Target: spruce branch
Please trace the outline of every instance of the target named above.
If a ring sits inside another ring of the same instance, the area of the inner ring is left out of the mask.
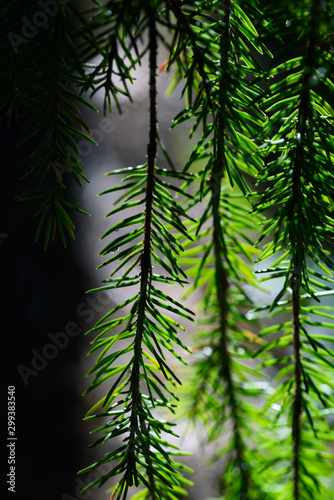
[[[134,81],[136,68],[148,59],[149,91],[148,142],[143,164],[110,172],[123,177],[120,185],[109,184],[102,194],[119,197],[107,215],[113,221],[103,235],[102,268],[112,267],[102,286],[90,291],[126,292],[126,297],[103,315],[88,333],[94,336],[89,354],[98,354],[88,374],[92,377],[87,393],[103,388],[103,396],[88,412],[86,418],[100,423],[91,433],[99,436],[89,445],[101,451],[100,457],[82,472],[105,468],[85,490],[111,482],[111,500],[126,500],[135,491],[133,500],[177,500],[191,484],[182,473],[191,471],[177,460],[184,454],[175,443],[175,423],[166,418],[177,410],[204,426],[206,441],[216,446],[211,462],[223,461],[220,489],[223,500],[305,500],[332,499],[334,385],[333,370],[334,288],[333,240],[334,182],[334,61],[333,48],[334,0],[209,0],[144,0],[91,0],[83,9],[72,2],[54,2],[58,9],[32,37],[21,38],[23,15],[33,20],[40,2],[8,1],[1,15],[0,107],[9,126],[17,120],[22,131],[16,142],[32,144],[30,164],[21,166],[30,188],[19,197],[37,204],[37,238],[44,233],[44,248],[59,235],[64,243],[75,236],[71,210],[82,212],[67,187],[67,172],[81,186],[87,179],[81,167],[78,137],[93,142],[88,124],[80,118],[81,105],[95,109],[82,93],[104,91],[104,113],[122,110],[120,95],[131,100],[130,86]],[[158,135],[157,70],[173,70],[169,92],[177,90],[186,103],[173,121],[173,127],[191,120],[190,136],[198,139],[181,172]],[[179,352],[191,352],[180,339],[184,321],[193,321],[194,313],[170,291],[170,285],[186,287],[185,297],[195,291],[201,297],[199,327],[194,336],[193,356],[179,399],[175,391],[181,382],[173,361],[185,363]],[[258,263],[271,259],[257,273],[260,282],[279,285],[271,304],[255,306],[253,259],[259,255]],[[168,49],[167,60],[157,69],[159,44]],[[156,157],[159,146],[169,166],[161,169]],[[257,317],[271,322],[258,333]],[[262,235],[254,247],[253,236],[262,225]],[[271,382],[263,379],[274,372],[276,376]]]
[[[321,388],[315,379],[312,364],[327,365],[326,357],[329,352],[319,341],[321,334],[315,332],[309,333],[310,319],[304,305],[305,296],[319,302],[322,296],[323,283],[334,268],[323,245],[329,241],[323,226],[325,214],[331,211],[331,198],[326,183],[319,183],[319,178],[333,175],[331,165],[317,153],[315,145],[323,140],[324,129],[320,126],[321,106],[326,106],[322,91],[318,95],[317,87],[313,84],[318,67],[326,57],[326,46],[324,25],[329,22],[330,15],[328,9],[322,9],[320,3],[312,0],[305,3],[303,32],[299,33],[300,11],[296,10],[297,15],[291,24],[298,34],[303,55],[280,64],[281,79],[270,87],[271,95],[265,102],[269,116],[265,129],[270,134],[276,129],[272,138],[268,140],[264,151],[277,157],[267,165],[261,180],[270,180],[270,185],[263,193],[256,205],[257,210],[275,206],[277,211],[267,224],[266,231],[275,229],[273,239],[264,251],[262,259],[275,255],[275,261],[271,268],[263,271],[269,275],[265,279],[284,278],[283,286],[270,307],[273,314],[288,313],[292,316],[290,321],[264,329],[261,335],[267,335],[277,330],[282,332],[277,339],[269,341],[260,351],[290,346],[293,353],[292,364],[281,368],[277,379],[283,380],[269,399],[266,409],[273,403],[281,402],[278,417],[282,423],[284,416],[290,413],[292,429],[292,478],[286,468],[282,466],[281,477],[289,478],[289,489],[286,494],[292,494],[295,500],[314,498],[316,491],[329,498],[326,486],[318,480],[315,470],[310,474],[311,463],[318,459],[310,451],[310,430],[316,435],[328,425],[320,412],[314,410],[315,406],[333,404],[323,397]],[[281,300],[286,292],[291,296],[286,302]],[[317,201],[311,193],[317,185]],[[286,87],[286,81],[293,78],[295,83]],[[333,290],[326,286],[327,294],[332,294]],[[293,379],[285,379],[289,373],[293,373]],[[315,323],[320,328],[325,327],[321,322]],[[279,446],[276,451],[278,455],[283,452]],[[276,67],[273,73],[280,74]],[[329,80],[325,85],[332,85]],[[309,358],[315,359],[310,364]]]
[[[242,112],[247,108],[248,92],[236,101],[235,96],[236,91],[234,81],[244,87],[247,77],[240,64],[237,32],[242,22],[235,13],[239,2],[226,1],[220,6],[218,22],[208,28],[211,37],[219,42],[219,64],[214,75],[208,70],[210,85],[214,90],[209,97],[202,95],[202,109],[210,110],[213,124],[206,127],[203,139],[193,152],[185,169],[198,159],[206,160],[205,166],[199,174],[200,184],[197,194],[197,200],[203,200],[207,205],[194,229],[195,243],[203,258],[185,256],[187,263],[194,262],[187,274],[195,276],[194,288],[210,283],[204,295],[204,312],[207,317],[207,330],[198,335],[199,344],[197,349],[203,353],[194,364],[196,377],[188,389],[190,396],[189,414],[202,420],[207,430],[209,440],[215,440],[219,437],[214,426],[220,422],[231,427],[230,441],[219,454],[226,454],[226,463],[221,481],[224,498],[256,498],[258,494],[266,495],[252,469],[256,459],[253,446],[253,460],[249,454],[250,434],[246,424],[247,413],[255,410],[240,401],[242,382],[246,380],[243,364],[237,361],[237,352],[246,348],[245,359],[249,354],[248,341],[253,335],[241,326],[245,319],[241,311],[252,303],[243,289],[243,272],[242,259],[236,260],[236,230],[241,237],[249,241],[245,233],[246,226],[254,227],[245,207],[235,207],[231,190],[235,182],[242,193],[250,189],[241,172],[256,172],[258,160],[254,152],[252,160],[248,157],[239,162],[239,152],[244,150],[244,132],[249,129],[252,117],[249,112],[237,117],[236,107]],[[187,108],[188,117],[194,116],[198,102]],[[251,262],[251,253],[244,252],[247,246],[239,245],[241,250]],[[255,279],[245,270],[251,283]],[[203,37],[208,36],[202,23]],[[189,246],[189,256],[193,254],[193,248]],[[232,477],[237,469],[239,477]],[[250,92],[259,92],[255,86]],[[185,116],[180,114],[177,123]],[[214,136],[211,140],[207,131]]]
[[[156,165],[158,137],[157,100],[157,14],[154,8],[148,4],[145,13],[147,17],[149,65],[149,128],[146,161],[144,165],[111,172],[125,174],[123,185],[107,189],[104,194],[125,189],[126,193],[117,200],[123,202],[122,206],[110,211],[108,216],[144,204],[143,210],[113,225],[102,237],[110,236],[116,230],[133,226],[137,228],[113,240],[103,248],[101,255],[117,252],[103,264],[109,264],[117,260],[122,261],[105,281],[110,284],[99,289],[111,289],[136,286],[139,290],[132,298],[106,314],[91,331],[101,331],[93,341],[95,345],[91,352],[103,348],[98,363],[91,372],[97,372],[87,393],[115,376],[107,395],[101,402],[93,407],[87,418],[114,415],[114,408],[121,407],[107,424],[96,430],[107,434],[106,438],[97,439],[93,446],[125,434],[123,441],[124,445],[81,472],[96,468],[103,463],[117,462],[109,472],[86,487],[96,484],[102,485],[110,478],[122,473],[121,478],[113,488],[112,498],[126,500],[129,487],[143,485],[144,489],[140,493],[143,498],[161,500],[167,495],[185,494],[181,484],[192,484],[179,473],[186,467],[173,460],[173,456],[180,454],[177,446],[166,441],[162,434],[177,435],[172,431],[173,423],[158,418],[157,409],[165,409],[174,412],[174,386],[180,381],[170,366],[164,351],[168,352],[182,362],[181,356],[174,350],[174,343],[186,350],[176,333],[184,327],[164,314],[163,310],[192,320],[192,312],[174,299],[155,286],[155,282],[183,284],[185,275],[177,261],[177,255],[183,250],[173,232],[180,232],[187,236],[187,231],[180,217],[188,217],[182,206],[172,198],[173,186],[169,181],[187,179],[192,176],[175,170],[163,170]],[[122,317],[111,319],[117,312],[131,304],[131,312]],[[153,273],[153,262],[168,272],[169,276]],[[114,350],[121,339],[129,339],[129,345],[124,349]],[[117,358],[124,359],[131,352],[131,360],[115,367]],[[126,325],[119,335],[112,330],[121,324]],[[92,415],[100,405],[105,409],[101,414]],[[114,276],[122,269],[120,277]],[[144,394],[144,386],[148,394]]]
[[[307,132],[310,101],[309,83],[315,63],[315,55],[318,26],[320,20],[319,11],[319,2],[313,1],[310,16],[311,21],[309,41],[306,43],[305,66],[307,69],[304,73],[302,82],[301,97],[297,124],[296,129],[300,140],[297,146],[296,156],[294,168],[292,189],[293,193],[292,198],[292,216],[297,226],[293,228],[296,235],[290,234],[292,249],[293,261],[291,281],[292,297],[293,335],[295,390],[295,397],[293,411],[293,419],[292,426],[294,445],[293,444],[294,494],[294,500],[300,500],[300,455],[302,424],[301,420],[302,412],[302,383],[300,315],[300,301],[299,292],[302,281],[302,264],[299,262],[305,262],[305,255],[304,242],[296,240],[302,238],[302,224],[300,220],[302,209],[300,205],[302,199],[300,191],[300,187],[302,182],[302,168],[304,139]]]
[[[2,92],[5,96],[1,101],[0,105],[5,111],[9,120],[14,117],[22,123],[22,129],[17,140],[18,144],[31,140],[33,144],[37,143],[30,156],[31,162],[24,170],[22,178],[29,177],[32,187],[18,196],[18,200],[38,202],[36,214],[39,218],[36,233],[37,241],[44,225],[44,249],[50,241],[55,241],[57,227],[63,243],[66,247],[66,232],[74,240],[74,224],[68,212],[74,210],[87,215],[85,211],[78,208],[78,202],[69,191],[62,176],[67,171],[81,187],[83,180],[88,181],[81,168],[81,163],[77,156],[80,152],[73,135],[78,136],[96,144],[90,136],[90,130],[78,116],[80,112],[77,104],[83,104],[96,111],[94,107],[78,95],[71,86],[73,82],[80,88],[84,72],[78,52],[68,33],[77,33],[70,8],[60,4],[58,11],[48,21],[48,29],[41,29],[26,43],[12,46],[8,38],[6,45],[6,49],[13,72],[3,71]],[[8,10],[5,21],[15,29],[20,25],[20,13],[13,4]],[[27,8],[27,16],[34,13],[34,4]],[[87,130],[86,135],[81,129]]]
[[[150,95],[150,99],[149,114],[150,118],[149,129],[149,140],[147,148],[147,170],[146,195],[143,251],[141,257],[141,265],[140,288],[138,306],[138,316],[136,324],[136,330],[134,346],[134,359],[131,376],[130,389],[132,396],[133,409],[131,415],[131,431],[129,441],[130,449],[135,447],[136,435],[139,432],[143,434],[145,443],[149,443],[148,434],[148,427],[143,415],[143,407],[141,398],[140,383],[140,371],[142,363],[142,344],[145,320],[146,318],[146,304],[148,300],[152,277],[151,248],[151,236],[152,214],[153,197],[155,178],[155,168],[157,152],[157,101],[156,72],[157,64],[156,60],[157,54],[157,41],[154,9],[149,8],[148,14],[149,18],[149,67],[150,77],[149,81]],[[149,445],[147,445],[146,453],[145,457],[149,468],[148,473],[150,487],[150,491],[152,500],[156,498],[156,489],[154,477],[152,470],[152,463],[149,452]],[[135,460],[129,462],[127,471],[128,477],[132,477],[133,472],[129,469],[129,465],[135,462]],[[137,423],[137,415],[139,415],[139,427]]]
[[[226,98],[224,94],[225,89],[221,83],[219,87],[218,110],[218,124],[219,136],[216,132],[216,156],[213,161],[212,176],[210,181],[211,189],[213,234],[213,248],[215,264],[215,280],[218,310],[220,311],[220,339],[218,349],[221,355],[221,374],[223,383],[226,383],[226,390],[231,412],[233,439],[236,459],[235,463],[241,475],[240,488],[240,499],[247,499],[249,486],[248,472],[245,466],[245,459],[243,451],[244,445],[240,432],[241,425],[233,380],[228,346],[229,342],[228,338],[229,292],[228,275],[226,269],[228,262],[225,238],[222,227],[225,223],[221,218],[220,204],[221,200],[221,186],[226,170],[225,164],[226,160],[226,151],[225,136],[226,132],[225,121],[227,114]],[[230,15],[232,7],[231,0],[224,4],[224,15],[221,21],[222,30],[220,34],[221,74],[221,81],[226,81],[228,77],[228,59],[230,51]],[[227,260],[224,266],[224,259]]]

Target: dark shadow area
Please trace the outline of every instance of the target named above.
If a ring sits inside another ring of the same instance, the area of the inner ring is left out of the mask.
[[[66,250],[58,239],[44,252],[42,240],[35,243],[36,221],[34,203],[20,202],[14,198],[29,186],[30,180],[18,181],[27,166],[32,148],[31,143],[18,148],[14,146],[18,131],[16,127],[6,130],[5,121],[0,121],[2,178],[0,191],[1,215],[0,229],[1,315],[1,333],[4,340],[2,370],[2,395],[3,415],[7,414],[7,390],[10,385],[15,387],[15,440],[9,439],[5,416],[2,420],[4,424],[2,453],[5,463],[2,483],[8,495],[8,484],[4,484],[8,479],[10,457],[15,458],[15,498],[27,498],[55,500],[68,500],[72,497],[79,498],[76,477],[76,472],[87,464],[87,457],[83,455],[82,431],[81,422],[85,412],[80,394],[83,393],[79,360],[79,347],[81,332],[76,322],[75,310],[83,295],[79,273],[69,246]],[[11,448],[4,441],[15,444],[10,455]]]

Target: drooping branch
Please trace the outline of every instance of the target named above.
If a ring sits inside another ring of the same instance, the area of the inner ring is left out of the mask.
[[[303,280],[306,252],[303,233],[302,210],[303,196],[301,190],[304,165],[304,142],[307,138],[309,122],[310,106],[310,79],[315,69],[315,56],[320,17],[319,2],[314,0],[310,12],[310,19],[309,36],[306,42],[306,52],[304,60],[305,71],[303,76],[300,102],[296,129],[297,141],[296,153],[294,159],[292,191],[292,232],[291,237],[293,257],[292,274],[290,279],[292,292],[293,336],[295,391],[292,420],[293,440],[293,482],[294,500],[300,500],[300,454],[302,427],[302,380],[300,314],[300,288]]]
[[[157,151],[157,94],[156,79],[157,57],[157,43],[155,13],[153,8],[149,8],[149,70],[150,74],[149,79],[150,96],[149,117],[149,140],[147,148],[147,178],[144,233],[143,250],[141,258],[141,269],[140,288],[138,306],[138,315],[136,325],[136,330],[134,348],[134,360],[131,377],[132,410],[131,417],[131,431],[129,441],[131,449],[131,442],[135,448],[136,436],[141,433],[144,434],[142,441],[147,443],[148,427],[141,410],[143,404],[142,402],[140,386],[140,371],[143,363],[142,356],[142,343],[148,296],[150,291],[152,267],[151,258],[151,230],[152,218],[153,196],[155,180],[155,166]],[[150,492],[153,500],[155,499],[155,483],[151,465],[149,462],[148,475],[151,488]],[[147,449],[146,460],[150,461],[149,456],[149,449]],[[131,478],[131,473],[128,468],[129,476],[127,477]],[[132,479],[130,479],[130,486],[132,483]],[[130,461],[128,467],[132,465]]]
[[[227,329],[229,310],[229,291],[228,274],[225,267],[227,255],[225,238],[222,226],[224,222],[221,218],[220,210],[222,182],[225,174],[226,151],[225,136],[226,130],[225,121],[227,114],[225,93],[228,74],[228,63],[231,42],[230,37],[230,18],[232,6],[231,0],[227,0],[223,5],[224,13],[221,23],[222,29],[220,36],[221,72],[221,82],[219,88],[218,111],[218,133],[216,130],[216,156],[214,160],[210,182],[211,186],[212,211],[213,215],[213,244],[215,260],[215,268],[217,303],[220,316],[220,334],[219,351],[221,355],[221,376],[225,383],[233,424],[233,435],[236,463],[241,475],[241,483],[240,498],[247,499],[248,485],[248,474],[244,466],[243,446],[240,431],[241,426],[232,374],[230,355],[228,346],[229,342]]]

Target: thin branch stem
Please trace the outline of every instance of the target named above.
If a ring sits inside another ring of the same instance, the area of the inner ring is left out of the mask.
[[[243,465],[244,461],[243,445],[240,433],[240,420],[232,375],[228,345],[229,341],[227,332],[229,308],[228,301],[229,287],[227,271],[224,267],[223,260],[227,258],[221,219],[220,210],[221,188],[222,180],[225,173],[225,130],[226,100],[223,95],[225,88],[225,83],[220,86],[220,91],[218,115],[219,128],[216,139],[217,141],[217,150],[210,181],[212,197],[213,225],[213,237],[215,261],[217,300],[220,313],[220,337],[219,350],[221,354],[221,375],[226,384],[226,389],[233,423],[234,443],[234,447],[236,459],[236,463],[241,475],[241,482],[240,499],[246,499],[248,495],[249,480],[248,474]],[[225,82],[225,78],[228,71],[228,60],[230,49],[230,26],[231,0],[227,0],[224,4],[224,18],[222,21],[222,29],[220,46],[221,60],[222,81]]]
[[[300,326],[300,289],[302,282],[302,269],[305,258],[305,251],[302,226],[301,221],[301,213],[302,209],[300,205],[303,199],[301,191],[302,175],[304,156],[304,144],[308,123],[308,118],[310,110],[310,94],[309,81],[314,71],[319,17],[319,1],[313,0],[310,15],[310,34],[308,39],[304,65],[306,69],[303,76],[302,88],[297,125],[297,135],[299,142],[297,146],[296,151],[293,179],[292,212],[293,221],[292,222],[293,232],[290,236],[294,247],[293,264],[291,282],[291,287],[293,292],[292,299],[293,325],[294,370],[296,391],[295,392],[293,412],[293,482],[294,500],[300,500],[300,487],[299,483],[300,469],[300,455],[302,424],[301,425],[302,407],[302,378],[301,355]]]
[[[140,382],[140,369],[142,362],[142,342],[146,312],[146,307],[151,279],[152,268],[151,259],[151,229],[153,198],[155,180],[154,176],[157,151],[157,94],[156,79],[157,57],[157,43],[155,13],[153,8],[149,8],[149,67],[150,75],[149,79],[150,95],[150,104],[149,113],[150,117],[149,132],[149,140],[147,148],[147,184],[146,197],[144,238],[143,251],[141,259],[141,277],[138,308],[138,313],[134,349],[134,360],[131,378],[131,390],[133,407],[131,417],[131,431],[129,443],[135,445],[136,434],[141,433],[147,436],[149,433],[146,423],[142,415],[142,411],[143,405],[141,397]],[[146,460],[149,466],[148,475],[151,488],[151,498],[155,500],[155,484],[151,461],[149,457],[149,444],[147,444]],[[148,443],[146,438],[142,442]]]
[[[293,460],[294,480],[293,478],[294,488],[294,500],[298,500],[300,497],[299,484],[299,457],[300,453],[301,431],[302,398],[302,384],[301,361],[301,355],[300,350],[301,346],[300,341],[300,318],[299,320],[300,312],[300,300],[298,288],[293,290],[293,297],[292,301],[293,313],[293,342],[295,366],[294,372],[295,376],[296,391],[295,394],[293,416],[293,438],[294,442],[293,449],[294,455]]]

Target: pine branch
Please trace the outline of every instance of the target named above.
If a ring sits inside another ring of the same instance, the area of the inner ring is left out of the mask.
[[[296,10],[297,16],[291,24],[299,35],[303,50],[302,56],[283,63],[279,66],[284,76],[270,87],[271,94],[265,103],[268,113],[274,113],[268,119],[265,129],[269,134],[276,128],[273,138],[267,141],[266,153],[276,154],[276,159],[268,164],[261,181],[270,180],[271,184],[264,192],[262,198],[257,204],[259,211],[274,205],[277,211],[267,225],[266,231],[274,229],[274,236],[264,252],[262,259],[275,255],[276,259],[271,268],[263,271],[269,275],[266,279],[284,278],[283,286],[270,308],[273,314],[291,313],[291,320],[263,330],[261,336],[282,330],[280,336],[261,348],[262,352],[279,347],[292,347],[294,356],[288,360],[291,364],[282,368],[278,377],[284,380],[269,399],[265,409],[273,403],[281,402],[278,417],[282,418],[290,411],[292,430],[292,493],[295,500],[314,498],[316,492],[327,498],[328,492],[324,484],[318,481],[315,468],[311,474],[312,462],[319,459],[316,453],[312,455],[309,429],[313,431],[315,439],[319,430],[327,425],[318,411],[314,411],[315,406],[331,404],[328,398],[324,398],[308,359],[309,355],[316,359],[315,364],[325,365],[328,352],[318,341],[319,334],[306,331],[310,321],[303,305],[306,296],[320,302],[322,283],[328,278],[311,267],[310,261],[327,274],[334,268],[323,247],[324,242],[328,241],[322,224],[330,208],[328,186],[318,180],[323,176],[332,175],[331,166],[319,156],[314,145],[323,140],[323,129],[318,127],[322,106],[326,106],[322,89],[317,96],[317,87],[313,83],[317,70],[326,53],[326,45],[323,26],[329,19],[327,10],[321,8],[320,3],[312,0],[305,3],[307,8],[302,11],[306,22],[300,35],[301,2]],[[290,476],[288,470],[282,467],[281,478]],[[280,301],[287,291],[292,295],[287,301]],[[317,185],[317,200],[310,194]],[[295,79],[292,86],[285,84],[291,78]],[[285,378],[293,372],[294,376],[291,380]],[[325,287],[329,294],[334,293],[332,289]],[[276,461],[282,450],[278,447]],[[318,280],[311,278],[316,273]],[[277,68],[272,71],[278,75]],[[318,327],[325,326],[319,322]],[[302,295],[302,290],[308,293]]]
[[[36,234],[37,240],[45,223],[44,248],[55,239],[57,227],[64,245],[66,246],[65,232],[74,240],[74,225],[69,214],[68,209],[88,214],[77,207],[78,201],[71,194],[65,185],[62,174],[68,172],[81,187],[83,180],[88,181],[81,168],[81,163],[76,155],[81,153],[72,135],[75,134],[96,144],[90,136],[89,129],[78,116],[79,110],[76,103],[84,104],[95,110],[92,105],[77,95],[69,86],[69,81],[81,87],[84,70],[76,48],[69,36],[69,32],[76,32],[73,24],[69,8],[60,4],[58,11],[49,19],[48,30],[41,29],[29,40],[14,44],[16,34],[11,31],[6,47],[13,71],[3,71],[2,92],[5,96],[0,102],[0,106],[7,112],[9,122],[13,117],[23,124],[17,144],[37,138],[37,145],[30,155],[31,161],[21,177],[30,177],[32,187],[17,197],[21,200],[38,202],[38,208],[36,214],[39,218]],[[9,10],[7,22],[12,22],[14,30],[19,29],[21,20],[14,4]],[[30,5],[26,13],[28,17],[34,13],[34,5]],[[89,135],[82,132],[83,127]]]
[[[292,243],[292,251],[294,261],[291,279],[292,297],[293,333],[295,388],[295,395],[292,426],[294,443],[293,447],[294,493],[294,500],[300,500],[300,454],[302,425],[301,421],[302,411],[302,377],[301,354],[300,329],[300,304],[299,291],[302,280],[302,267],[298,259],[305,262],[304,249],[304,245],[294,241],[294,235],[291,235]],[[292,216],[298,226],[295,229],[296,234],[302,234],[302,227],[300,219],[300,215],[301,209],[300,205],[301,199],[300,189],[302,178],[303,139],[306,133],[310,102],[309,101],[309,82],[315,62],[316,35],[317,29],[316,23],[319,22],[319,15],[318,8],[315,7],[318,2],[313,2],[310,16],[312,24],[310,27],[310,36],[307,46],[307,50],[305,58],[305,65],[310,70],[304,72],[301,95],[298,120],[296,129],[301,139],[297,147],[296,157],[293,176]]]
[[[147,20],[145,15],[142,19],[143,8],[139,5],[134,6],[129,0],[112,0],[103,5],[99,2],[95,2],[95,6],[82,14],[89,14],[89,20],[82,18],[80,34],[85,40],[79,48],[82,59],[86,65],[88,73],[81,91],[91,91],[91,96],[101,89],[105,91],[104,102],[104,113],[112,111],[112,99],[119,113],[122,111],[118,96],[123,95],[131,99],[128,83],[133,83],[131,71],[136,69],[136,65],[140,63],[145,51],[140,53],[137,40],[147,27]],[[90,62],[93,58],[98,59],[97,63]],[[121,85],[114,83],[116,79],[121,81]],[[74,9],[77,16],[82,15]]]
[[[226,168],[225,136],[226,132],[225,119],[227,115],[226,97],[224,88],[221,83],[219,87],[218,112],[219,135],[216,133],[217,154],[213,162],[212,177],[210,181],[211,191],[213,226],[213,248],[215,263],[215,271],[217,302],[217,306],[220,313],[220,340],[218,349],[221,354],[221,373],[223,381],[226,385],[232,420],[234,449],[236,458],[235,463],[241,473],[240,499],[248,499],[249,481],[248,472],[244,466],[245,460],[243,450],[244,444],[239,430],[242,425],[240,419],[233,381],[228,345],[229,341],[227,333],[228,325],[227,320],[229,313],[228,307],[229,293],[228,276],[223,262],[224,254],[227,258],[225,237],[222,230],[222,225],[226,222],[221,220],[220,206],[221,200],[221,186]],[[221,81],[226,82],[229,73],[228,64],[228,59],[230,51],[230,15],[232,8],[231,0],[228,0],[224,5],[224,15],[222,19],[222,31],[220,35],[221,73]]]
[[[243,319],[238,309],[249,305],[249,300],[242,288],[242,270],[241,259],[236,263],[236,223],[239,235],[243,238],[247,223],[253,224],[247,217],[247,210],[240,207],[240,216],[227,192],[226,176],[233,187],[234,181],[243,193],[249,189],[241,171],[251,172],[256,164],[256,153],[252,159],[244,157],[244,162],[239,161],[238,152],[243,150],[243,132],[248,129],[252,118],[249,112],[237,117],[237,108],[242,112],[247,106],[247,92],[235,101],[235,80],[242,87],[247,79],[239,62],[238,38],[234,35],[242,28],[234,9],[238,7],[238,2],[226,1],[218,12],[220,18],[213,28],[213,23],[209,23],[211,38],[219,40],[219,69],[214,76],[208,71],[207,76],[214,91],[209,97],[203,94],[201,104],[203,109],[211,111],[213,124],[204,129],[204,140],[209,137],[208,130],[214,137],[205,145],[202,139],[192,154],[186,168],[199,159],[209,159],[199,175],[201,181],[197,195],[199,200],[206,200],[206,207],[195,231],[198,248],[204,251],[201,260],[195,255],[193,269],[189,273],[195,276],[194,288],[199,287],[201,283],[208,284],[204,300],[204,311],[208,317],[208,325],[214,323],[214,330],[201,333],[199,337],[202,342],[199,347],[203,353],[195,364],[196,374],[190,392],[191,403],[189,414],[200,417],[208,430],[209,440],[218,439],[215,425],[231,422],[232,429],[230,443],[219,453],[229,455],[221,481],[225,498],[255,498],[262,489],[253,476],[254,452],[252,465],[249,458],[245,436],[250,437],[245,424],[246,414],[251,409],[240,402],[241,380],[245,380],[243,372],[244,366],[236,361],[235,356],[238,349],[247,344],[246,331],[242,331],[241,324]],[[201,36],[209,37],[202,23]],[[239,478],[232,478],[233,470],[238,470]],[[200,244],[200,238],[208,239],[208,243]],[[191,107],[187,107],[187,114],[191,117]],[[197,101],[192,108],[199,106]],[[192,260],[186,257],[187,264]],[[198,48],[201,43],[194,43]],[[250,261],[251,256],[245,253]]]
[[[145,13],[148,31],[150,105],[149,112],[149,138],[147,148],[147,162],[143,165],[111,172],[111,174],[125,173],[123,185],[107,189],[103,194],[126,190],[118,200],[122,205],[109,212],[107,216],[145,204],[145,208],[140,212],[125,218],[106,231],[102,238],[113,234],[117,229],[125,229],[124,234],[108,243],[101,251],[101,255],[113,254],[103,265],[121,261],[106,281],[109,285],[99,288],[104,290],[125,287],[139,286],[138,292],[128,300],[105,315],[91,331],[100,331],[94,341],[92,352],[102,349],[98,362],[91,372],[97,372],[87,393],[115,376],[107,395],[91,409],[88,418],[115,415],[108,423],[96,430],[107,434],[105,438],[98,439],[93,446],[125,434],[124,445],[81,472],[97,468],[100,464],[116,461],[112,469],[87,487],[102,485],[109,479],[119,474],[121,478],[113,489],[112,497],[118,500],[127,498],[129,487],[143,485],[145,489],[137,493],[144,498],[160,500],[167,494],[172,498],[174,494],[184,494],[185,490],[179,484],[190,484],[179,471],[188,469],[173,460],[173,456],[180,454],[178,447],[166,441],[162,434],[166,433],[175,436],[171,423],[160,419],[151,411],[160,408],[174,412],[173,387],[180,381],[167,362],[164,351],[168,352],[182,362],[181,356],[174,350],[174,343],[186,350],[176,331],[183,328],[179,323],[163,314],[164,309],[192,321],[192,312],[170,296],[155,286],[155,282],[183,284],[185,273],[178,265],[177,256],[183,249],[174,235],[175,231],[187,236],[187,231],[180,217],[188,217],[182,206],[175,201],[171,194],[176,187],[170,182],[190,179],[191,175],[180,172],[161,169],[156,165],[158,137],[156,72],[157,68],[157,14],[154,8],[148,5]],[[127,348],[114,351],[114,346],[120,339],[130,339]],[[117,312],[131,304],[131,312],[120,318],[114,317]],[[153,263],[162,267],[169,275],[153,274]],[[130,351],[132,355],[131,360],[117,366],[115,360],[124,358]],[[123,331],[118,334],[112,331],[120,324],[125,324]],[[105,409],[101,414],[92,415],[100,405]],[[143,384],[148,392],[148,396],[143,393]],[[130,226],[137,226],[133,230],[128,231]],[[120,270],[122,275],[114,277]],[[120,406],[121,410],[114,410]]]
[[[142,344],[144,327],[146,316],[146,306],[149,296],[149,288],[151,287],[152,271],[151,256],[152,252],[151,245],[151,232],[152,218],[153,196],[155,180],[155,165],[157,153],[157,101],[156,72],[157,64],[156,60],[157,54],[157,42],[154,9],[150,8],[148,12],[149,20],[149,67],[150,77],[149,81],[150,95],[150,100],[149,113],[150,117],[149,134],[149,142],[147,148],[147,177],[143,252],[141,258],[141,269],[140,288],[134,348],[134,359],[131,377],[131,384],[130,388],[132,396],[133,408],[131,416],[131,431],[129,441],[130,449],[135,447],[136,434],[139,430],[144,436],[144,442],[149,442],[148,435],[149,434],[146,422],[141,416],[143,412],[140,387],[140,370],[142,362]],[[150,489],[152,500],[156,498],[156,488],[149,451],[149,444],[146,451],[146,458],[149,469],[148,470]],[[131,478],[133,471],[129,469],[129,464],[127,472],[129,478]],[[139,415],[139,429],[137,423],[137,415]]]
[[[184,485],[192,485],[182,474],[189,469],[174,458],[184,453],[164,436],[175,436],[174,423],[160,418],[177,407],[176,387],[181,382],[170,359],[184,363],[178,351],[189,350],[178,337],[184,326],[174,319],[176,315],[193,322],[193,312],[164,287],[188,284],[185,269],[193,281],[185,293],[202,292],[200,330],[194,337],[194,363],[181,400],[186,416],[202,421],[208,442],[217,444],[226,432],[225,446],[218,447],[212,461],[224,457],[221,487],[224,500],[266,500],[280,496],[280,500],[332,499],[330,485],[334,460],[327,443],[333,439],[330,417],[334,413],[333,349],[334,307],[324,301],[334,296],[334,266],[330,252],[333,246],[334,154],[334,63],[333,50],[334,0],[271,0],[151,1],[94,0],[83,10],[69,2],[57,4],[58,11],[48,19],[47,29],[38,29],[32,38],[21,39],[22,15],[33,19],[38,2],[11,1],[3,8],[1,50],[5,56],[0,64],[0,107],[9,125],[13,119],[24,124],[18,142],[36,141],[29,166],[23,170],[32,187],[18,198],[38,203],[36,240],[44,230],[44,248],[59,235],[66,246],[66,233],[74,239],[74,225],[68,211],[82,212],[66,186],[65,171],[81,186],[84,177],[75,136],[93,142],[88,125],[79,117],[81,104],[94,109],[81,93],[105,90],[104,112],[121,111],[119,95],[129,98],[135,70],[148,53],[149,88],[148,139],[145,164],[110,172],[124,176],[121,184],[108,187],[102,194],[120,195],[107,217],[121,216],[100,238],[110,238],[101,251],[104,261],[99,267],[112,266],[111,274],[97,290],[128,289],[128,298],[106,313],[89,332],[95,334],[90,353],[100,353],[89,373],[93,377],[86,394],[105,384],[105,394],[89,411],[86,419],[104,419],[93,432],[100,435],[90,446],[104,445],[105,454],[82,472],[110,464],[110,469],[86,487],[101,486],[117,477],[110,500],[126,500],[136,486],[135,500],[173,500],[186,493]],[[187,101],[172,126],[193,120],[190,136],[200,135],[183,171],[176,169],[158,134],[157,93],[157,52],[160,42],[168,49],[167,61],[158,69],[175,69],[169,90],[182,83],[181,97]],[[257,272],[261,281],[279,280],[279,292],[271,304],[254,308],[248,289],[258,286],[253,275],[253,235],[258,229],[260,216],[264,220],[261,240],[267,242],[258,261],[272,260]],[[258,380],[259,369],[278,370],[272,385]],[[255,334],[257,315],[279,319]],[[159,145],[171,169],[160,168],[156,160]],[[267,399],[260,412],[248,402],[265,394]],[[262,55],[272,55],[268,47],[273,47],[274,57],[270,64]],[[250,190],[255,177],[260,191],[256,194]],[[253,369],[255,356],[261,357],[260,367]],[[253,212],[249,214],[251,199],[257,199]]]

